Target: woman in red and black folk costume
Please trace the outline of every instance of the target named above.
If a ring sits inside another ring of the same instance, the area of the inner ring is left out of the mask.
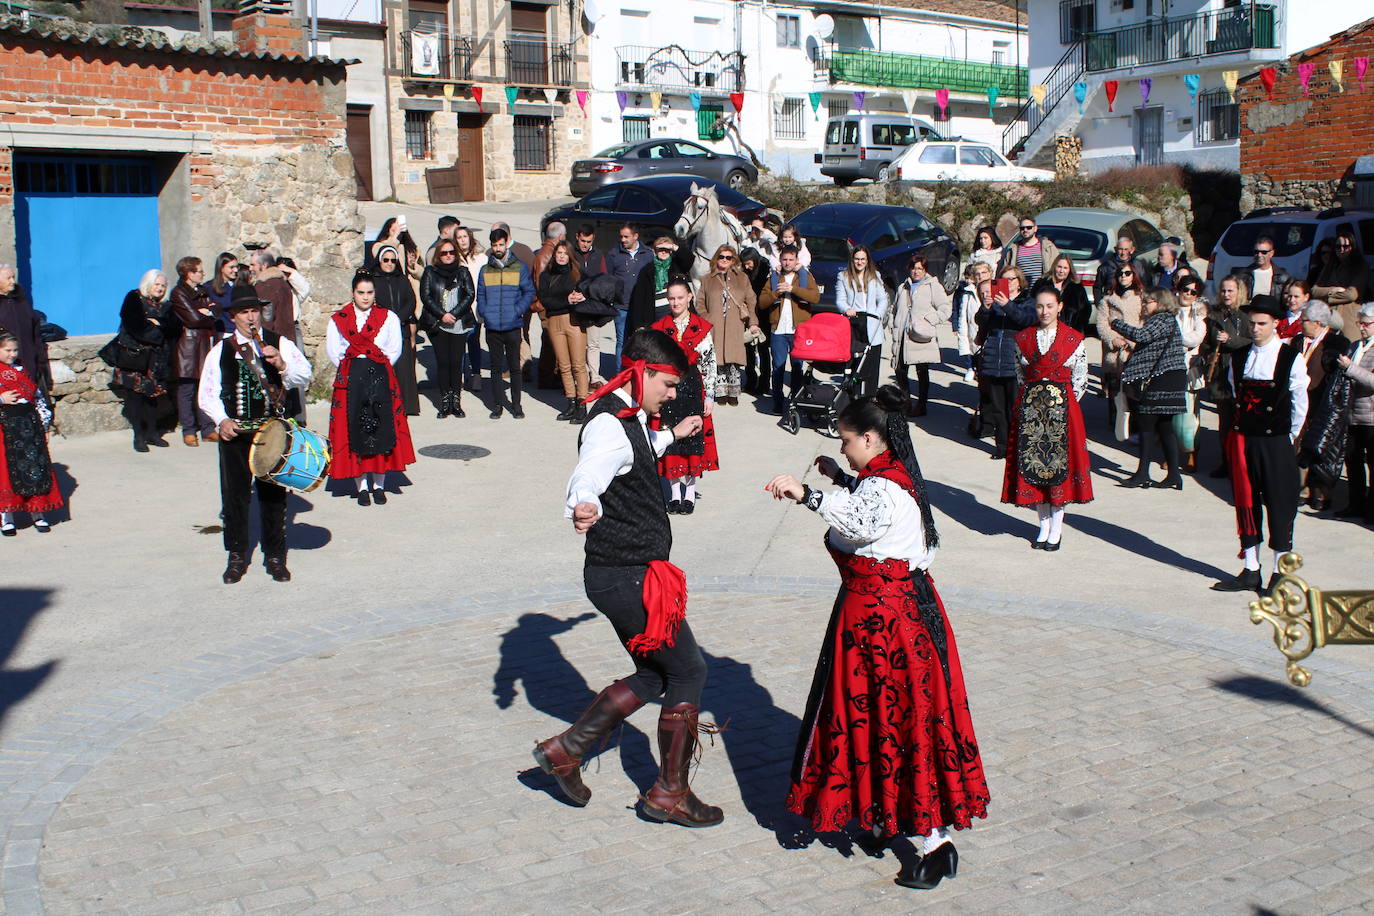
[[[44,394],[19,362],[20,341],[17,335],[0,327],[0,533],[7,537],[16,536],[16,513],[28,513],[36,531],[46,533],[52,529],[44,513],[63,507],[64,503],[49,456],[46,432],[52,421],[52,412]]]
[[[688,416],[669,429],[649,429],[648,419],[674,398],[674,390],[691,368],[679,345],[661,331],[645,327],[626,337],[623,359],[624,370],[586,400],[594,403],[579,436],[578,462],[569,482],[564,514],[585,537],[584,583],[588,600],[608,619],[635,665],[635,673],[606,686],[569,729],[536,745],[532,755],[542,769],[553,776],[572,805],[586,806],[592,794],[581,778],[581,761],[626,718],[655,698],[663,697],[658,724],[660,771],[656,782],[641,798],[645,816],[690,827],[709,827],[723,822],[722,810],[701,802],[690,789],[689,775],[700,731],[715,732],[715,727],[699,723],[700,701],[708,669],[686,618],[686,579],[668,560],[673,539],[656,463],[671,444],[701,431],[702,417]]]
[[[1060,292],[1047,284],[1035,296],[1036,324],[1015,334],[1020,391],[1014,408],[1001,501],[1019,506],[1036,506],[1040,527],[1032,548],[1054,552],[1060,549],[1065,505],[1072,503],[1087,503],[1093,499],[1090,462],[1080,401],[1087,389],[1088,363],[1082,334],[1058,320],[1061,309]]]
[[[650,326],[672,337],[687,358],[689,368],[680,380],[675,397],[664,404],[659,415],[659,428],[671,428],[688,416],[703,417],[703,430],[674,443],[658,461],[658,472],[669,484],[668,513],[673,514],[693,514],[696,498],[696,481],[704,472],[719,469],[713,418],[716,365],[711,323],[691,310],[692,295],[688,281],[680,276],[668,280],[665,291],[669,313]]]
[[[776,476],[764,487],[776,498],[790,498],[818,513],[830,525],[825,543],[840,571],[841,585],[819,658],[794,760],[787,809],[809,819],[817,832],[841,832],[853,822],[885,846],[898,836],[923,837],[921,862],[895,879],[902,886],[927,890],[957,872],[958,858],[949,830],[969,827],[972,819],[985,817],[989,798],[954,635],[928,571],[939,543],[924,481],[910,441],[906,416],[908,393],[888,384],[873,398],[851,402],[838,417],[842,453],[857,476],[844,475],[835,460],[823,455],[815,465],[843,489],[822,494],[787,475]]]
[[[353,302],[336,312],[327,325],[326,354],[338,368],[331,405],[329,435],[332,456],[329,472],[330,479],[356,479],[358,504],[364,506],[387,503],[385,480],[387,471],[402,471],[415,460],[407,419],[393,365],[402,353],[402,327],[394,311],[376,307],[376,293],[371,273],[360,269],[353,279]]]

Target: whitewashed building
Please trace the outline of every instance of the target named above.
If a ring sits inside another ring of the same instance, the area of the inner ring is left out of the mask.
[[[756,0],[595,0],[586,4],[591,92],[588,106],[590,145],[596,151],[623,141],[663,135],[694,140],[723,151],[742,152],[747,145],[771,171],[803,180],[821,177],[813,156],[822,150],[827,117],[849,111],[862,91],[865,110],[906,110],[935,123],[945,133],[999,143],[1004,129],[1021,106],[1026,90],[1024,14],[996,0],[910,0],[878,4],[790,0],[763,2]],[[941,118],[935,94],[949,89],[948,117]],[[742,93],[743,107],[736,118],[730,93]],[[988,86],[997,87],[997,102],[990,107]]]
[[[1240,111],[1226,87],[1227,72],[1243,74],[1278,62],[1369,16],[1370,4],[1345,0],[1266,0],[1027,0],[1030,38],[1030,84],[1045,87],[1045,105],[1028,104],[1004,133],[1002,150],[1024,164],[1052,166],[1055,136],[1081,137],[1083,168],[1091,173],[1115,167],[1169,163],[1236,170],[1239,166]],[[1109,105],[1107,83],[1116,82],[1115,102]],[[1076,87],[1084,86],[1080,111]]]

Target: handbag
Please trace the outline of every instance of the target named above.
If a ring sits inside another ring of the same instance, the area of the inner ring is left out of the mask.
[[[926,316],[917,316],[912,319],[911,325],[907,328],[907,333],[911,340],[917,343],[928,343],[935,339],[937,333],[935,325]]]
[[[145,372],[150,368],[151,358],[153,348],[133,341],[122,329],[116,336],[98,351],[97,355],[109,366],[132,372]]]

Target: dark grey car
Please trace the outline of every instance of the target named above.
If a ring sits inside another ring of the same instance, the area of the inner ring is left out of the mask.
[[[757,181],[758,170],[747,158],[715,152],[690,141],[668,138],[656,138],[648,140],[618,144],[604,150],[593,157],[574,162],[569,185],[570,194],[580,197],[600,187],[619,181],[669,174],[691,175],[711,179],[738,190],[744,183]]]

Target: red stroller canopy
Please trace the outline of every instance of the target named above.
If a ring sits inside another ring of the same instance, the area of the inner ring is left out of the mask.
[[[851,358],[851,326],[848,318],[837,313],[820,313],[796,326],[791,356],[796,359],[820,363],[848,363]]]

